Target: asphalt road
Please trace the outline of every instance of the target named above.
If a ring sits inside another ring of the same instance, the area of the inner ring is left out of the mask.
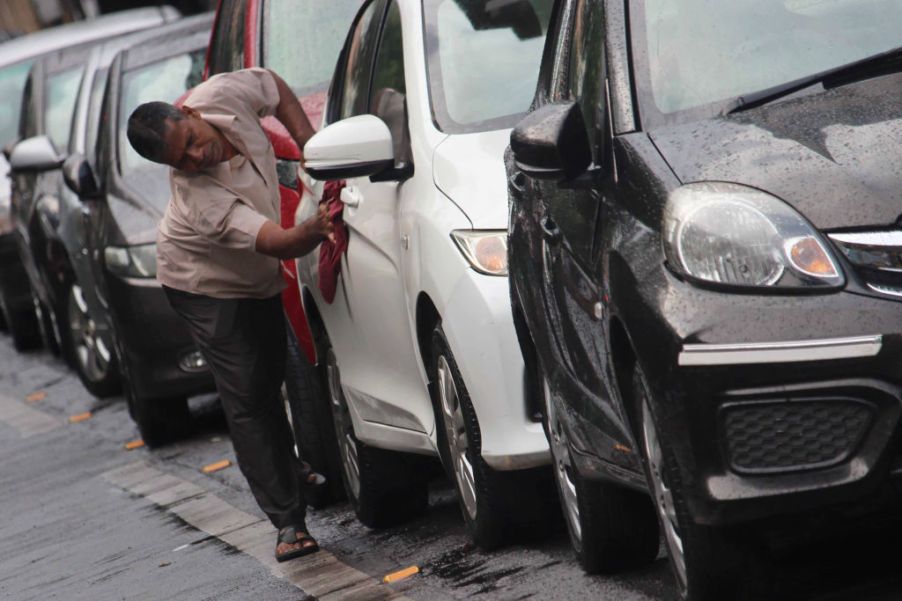
[[[66,366],[43,353],[16,354],[6,336],[0,338],[0,533],[0,600],[196,600],[405,599],[436,601],[459,599],[502,600],[538,599],[543,600],[671,601],[677,598],[664,555],[644,570],[615,577],[587,577],[573,560],[562,523],[558,520],[552,538],[524,541],[488,555],[469,545],[448,482],[436,481],[431,492],[428,514],[400,528],[372,532],[359,524],[346,504],[310,513],[309,526],[323,548],[320,554],[283,564],[273,562],[274,532],[255,504],[236,465],[226,427],[214,396],[191,400],[196,429],[189,438],[163,448],[126,450],[125,444],[139,437],[121,397],[103,401],[92,398]],[[882,525],[878,530],[861,530],[854,538],[815,544],[779,557],[780,591],[786,598],[815,601],[879,601],[902,598],[902,580],[898,568],[899,530]],[[388,585],[383,577],[414,565],[419,573]],[[231,460],[232,466],[206,475],[200,468],[222,460]],[[71,424],[70,417],[88,412],[91,417]]]

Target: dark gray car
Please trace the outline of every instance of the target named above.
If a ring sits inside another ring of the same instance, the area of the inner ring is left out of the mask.
[[[57,62],[67,65],[74,61],[85,65],[62,171],[56,151],[44,137],[46,171],[35,177],[37,184],[29,202],[15,203],[16,221],[30,223],[19,238],[27,241],[23,257],[42,305],[51,307],[62,344],[88,390],[101,397],[116,392],[121,374],[130,409],[149,445],[170,437],[172,423],[184,423],[187,396],[212,389],[212,380],[195,349],[186,328],[169,307],[154,276],[156,227],[169,197],[166,169],[135,158],[124,136],[124,125],[133,104],[160,97],[174,100],[202,78],[204,53],[213,15],[202,15],[154,30],[112,40],[91,48],[84,57],[82,48],[68,50],[65,57],[51,56],[35,66],[33,78],[45,71],[49,83],[61,72]],[[12,158],[15,166],[25,144],[37,146],[43,138],[32,137],[15,147]],[[26,117],[37,101],[26,105]],[[48,133],[52,134],[52,119],[47,119]]]
[[[11,232],[12,228],[9,215],[11,194],[7,155],[17,139],[22,94],[29,71],[36,60],[57,50],[165,24],[180,18],[178,11],[170,7],[130,9],[91,20],[51,28],[14,39],[0,45],[0,95],[4,100],[4,110],[0,112],[0,147],[4,147],[4,154],[0,158],[0,315],[10,331],[16,348],[20,350],[35,346],[39,340],[32,296],[25,273],[21,267]]]

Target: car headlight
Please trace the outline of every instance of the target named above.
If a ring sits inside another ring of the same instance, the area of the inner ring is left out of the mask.
[[[507,230],[455,230],[451,234],[459,249],[474,269],[481,273],[489,275],[508,276],[507,245]]]
[[[122,277],[145,278],[156,278],[157,264],[156,243],[138,246],[122,247],[109,246],[104,249],[104,257],[107,268],[113,273]]]
[[[678,188],[670,195],[664,217],[665,255],[672,268],[691,279],[725,287],[834,288],[844,284],[844,277],[830,249],[821,236],[802,216],[778,198],[758,190],[734,184],[722,183],[693,183]]]

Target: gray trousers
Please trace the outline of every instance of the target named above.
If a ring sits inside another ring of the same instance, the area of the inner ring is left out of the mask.
[[[293,440],[280,395],[280,390],[285,376],[286,348],[285,320],[279,295],[265,299],[217,299],[164,287],[171,306],[188,324],[197,347],[210,367],[228,424],[239,466],[257,502],[276,528],[304,525],[306,506],[301,481],[301,464],[293,453]]]

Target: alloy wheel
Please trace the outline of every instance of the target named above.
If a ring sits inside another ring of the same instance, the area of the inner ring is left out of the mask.
[[[360,471],[357,444],[354,438],[351,418],[341,386],[340,374],[334,351],[330,348],[327,355],[326,371],[330,402],[333,416],[343,471],[351,494],[356,499],[360,498]]]
[[[472,465],[467,455],[469,444],[466,429],[465,420],[458,393],[450,367],[444,355],[439,355],[437,362],[438,388],[443,419],[452,467],[463,504],[471,520],[475,520],[477,515],[477,498],[475,480]]]
[[[648,402],[644,400],[643,405],[642,427],[646,453],[655,503],[664,532],[665,541],[670,558],[674,565],[681,590],[685,590],[688,583],[685,553],[677,519],[677,513],[673,493],[665,482],[662,474],[664,457]]]
[[[578,543],[582,545],[582,534],[577,490],[573,478],[575,468],[572,463],[567,435],[560,420],[547,380],[543,378],[543,390],[548,427],[548,431],[553,461],[553,470],[557,483],[565,516],[571,532]]]
[[[89,314],[87,305],[84,299],[82,289],[77,285],[72,285],[68,300],[68,317],[71,336],[75,357],[84,375],[93,382],[99,382],[106,378],[110,369],[111,353],[97,332],[96,324]]]

